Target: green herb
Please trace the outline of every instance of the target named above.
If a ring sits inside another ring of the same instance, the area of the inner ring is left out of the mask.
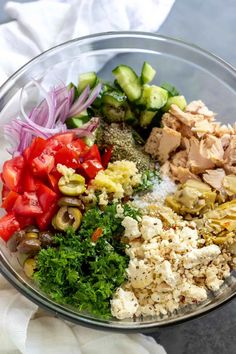
[[[160,86],[164,89],[168,91],[169,95],[170,97],[171,95],[171,97],[180,95],[179,91],[172,85],[166,82],[165,82]]]
[[[125,245],[119,241],[124,229],[121,224],[123,218],[117,217],[116,204],[113,204],[106,207],[104,212],[95,207],[85,213],[83,219],[80,231],[76,233],[72,230],[68,230],[66,234],[56,234],[55,239],[56,247],[45,249],[40,251],[37,257],[37,269],[34,276],[40,288],[52,298],[56,302],[69,305],[79,309],[108,319],[110,315],[110,300],[116,288],[122,284],[126,278],[126,274],[125,270],[128,264],[128,258],[125,254]],[[124,214],[137,218],[139,214],[137,210],[125,204],[124,209]],[[94,232],[98,227],[102,228],[103,232],[102,236],[95,243],[90,241]]]
[[[146,192],[152,190],[154,183],[160,183],[161,181],[161,179],[159,171],[157,170],[151,171],[153,170],[146,170],[142,175],[141,179],[141,183],[135,188],[135,193]]]

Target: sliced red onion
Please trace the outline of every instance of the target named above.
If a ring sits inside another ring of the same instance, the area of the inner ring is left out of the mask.
[[[90,106],[94,101],[97,97],[99,93],[100,92],[102,87],[101,83],[99,83],[92,91],[89,96],[85,102],[79,105],[72,107],[69,113],[70,113],[70,116],[74,116],[78,115]],[[85,91],[88,87],[84,90]],[[76,101],[75,105],[77,103]]]
[[[34,136],[39,136],[46,139],[51,136],[61,132],[65,132],[67,129],[65,122],[67,118],[80,113],[91,105],[101,90],[101,84],[97,85],[92,91],[87,86],[85,89],[76,101],[73,104],[74,96],[74,88],[68,89],[65,85],[61,85],[50,92],[47,92],[37,80],[32,80],[33,84],[37,87],[45,99],[27,115],[24,108],[23,101],[23,96],[24,88],[22,89],[20,97],[20,111],[23,118],[24,119],[14,118],[10,124],[5,125],[4,131],[10,142],[11,146],[8,150],[11,154],[16,155],[23,152],[26,147],[29,146]],[[99,118],[94,118],[80,128],[74,130],[78,137],[89,136],[99,126]]]

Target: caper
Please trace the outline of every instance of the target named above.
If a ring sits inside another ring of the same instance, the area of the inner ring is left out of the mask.
[[[53,242],[53,235],[52,233],[48,231],[43,231],[45,232],[40,232],[39,235],[39,239],[41,243],[41,247],[44,248],[46,248],[50,246]]]
[[[28,232],[24,235],[28,238],[38,238],[38,234],[39,233],[35,232],[31,231],[33,232]]]
[[[82,220],[82,216],[81,212],[78,208],[72,207],[68,207],[65,206],[61,207],[56,215],[53,219],[52,223],[53,227],[59,230],[64,231],[69,227],[71,227],[75,230],[77,230],[78,229],[80,225]]]
[[[41,247],[41,243],[39,239],[33,238],[24,238],[19,244],[17,248],[18,252],[21,253],[29,254],[34,255],[38,253],[40,251]]]
[[[28,258],[25,262],[23,268],[25,273],[27,277],[32,278],[34,271],[36,267],[36,262],[34,258]]]
[[[58,202],[58,205],[61,206],[66,206],[77,207],[81,210],[84,210],[84,206],[83,202],[79,199],[74,197],[61,197]]]
[[[82,176],[78,174],[72,174],[71,176],[66,178],[67,177],[62,176],[59,181],[58,184],[59,190],[60,190],[62,194],[70,196],[77,196],[85,192],[86,189],[85,184],[85,178]]]
[[[8,241],[7,244],[8,248],[11,252],[15,252],[17,251],[17,247],[21,241],[24,237],[25,236],[25,232],[22,230],[15,232],[12,236]]]

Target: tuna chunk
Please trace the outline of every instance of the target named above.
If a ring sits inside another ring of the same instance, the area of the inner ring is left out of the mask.
[[[188,169],[190,168],[184,168],[180,166],[178,167],[174,165],[170,164],[170,168],[172,173],[173,178],[181,183],[185,183],[186,181],[190,179],[194,179],[198,180],[199,178]]]
[[[198,139],[194,137],[193,136],[190,140],[190,147],[188,157],[188,166],[193,173],[198,174],[204,172],[208,169],[212,169],[214,167],[214,163],[208,158],[203,156],[200,151],[200,143]]]
[[[222,190],[222,186],[223,180],[225,176],[225,171],[221,168],[219,168],[215,170],[206,170],[206,173],[203,174],[203,180],[216,190],[220,191]]]
[[[181,140],[181,134],[178,132],[174,130],[167,127],[162,128],[164,129],[157,128],[153,128],[153,129],[149,137],[145,146],[145,151],[150,154],[155,158],[159,158],[157,159],[162,163],[163,163],[168,160],[169,156],[170,158],[170,153],[174,151],[179,147]]]
[[[190,127],[194,126],[195,122],[198,121],[203,120],[204,118],[204,116],[200,115],[195,115],[188,112],[185,112],[180,109],[177,105],[172,104],[170,109],[169,112],[170,113],[174,116],[182,123]]]
[[[187,112],[189,112],[193,114],[198,114],[202,115],[207,118],[214,118],[215,114],[207,108],[207,106],[200,100],[196,100],[191,102],[187,106],[185,110]]]

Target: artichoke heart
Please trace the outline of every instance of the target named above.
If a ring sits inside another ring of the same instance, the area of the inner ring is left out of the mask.
[[[165,201],[167,206],[171,207],[174,211],[182,215],[188,214],[195,215],[203,214],[206,211],[213,208],[216,198],[216,192],[211,190],[211,188],[206,184],[197,180],[189,179],[183,184],[179,187],[175,194],[167,196]]]

